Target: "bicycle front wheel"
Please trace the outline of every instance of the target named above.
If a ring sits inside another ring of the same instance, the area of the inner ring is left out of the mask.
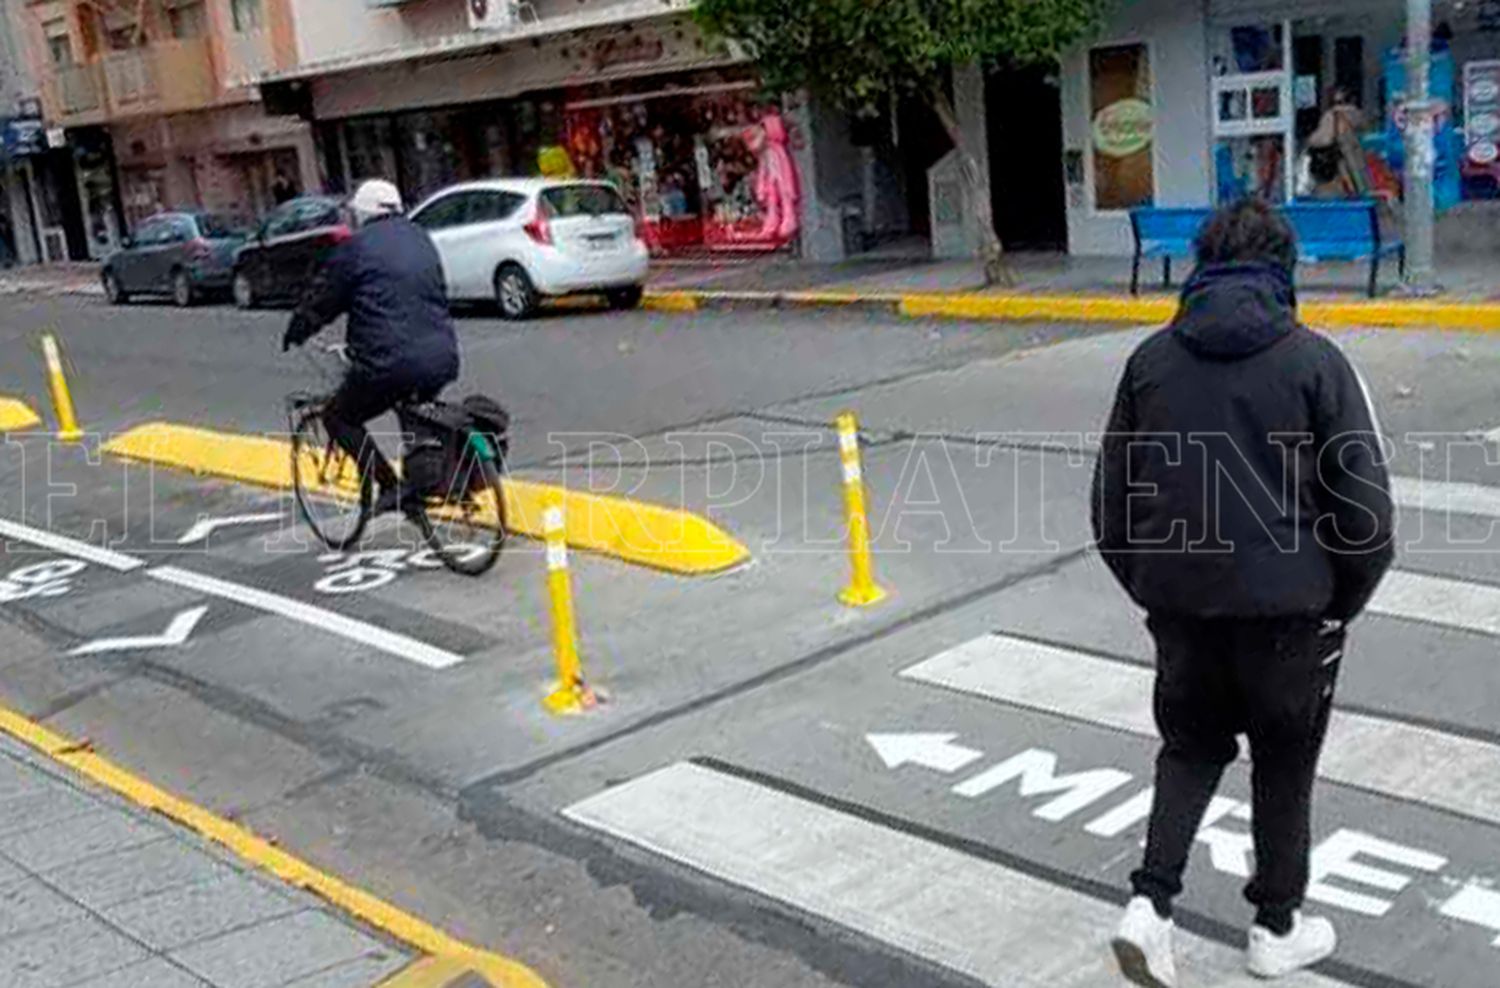
[[[507,538],[506,515],[501,475],[502,462],[498,455],[482,453],[470,442],[464,453],[454,479],[454,492],[446,500],[430,502],[413,518],[433,552],[448,569],[461,575],[478,576],[488,572],[498,561]]]
[[[291,464],[295,495],[300,514],[320,540],[333,550],[343,551],[358,543],[369,520],[373,498],[373,480],[361,472],[356,461],[336,443],[328,432],[321,409],[301,409],[293,422]]]

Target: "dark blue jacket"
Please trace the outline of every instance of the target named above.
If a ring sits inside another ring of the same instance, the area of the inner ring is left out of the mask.
[[[1095,472],[1093,521],[1098,547],[1111,569],[1136,602],[1152,612],[1211,618],[1318,616],[1349,620],[1363,608],[1393,559],[1392,507],[1386,470],[1369,398],[1354,369],[1334,343],[1298,324],[1292,282],[1285,271],[1256,264],[1202,267],[1189,281],[1173,324],[1144,341],[1127,362]]]
[[[346,339],[354,372],[363,377],[409,387],[439,387],[457,378],[459,367],[458,343],[450,314],[440,257],[427,232],[399,215],[370,222],[336,250],[319,271],[293,315],[286,337],[290,346],[303,343],[341,315],[347,314]]]

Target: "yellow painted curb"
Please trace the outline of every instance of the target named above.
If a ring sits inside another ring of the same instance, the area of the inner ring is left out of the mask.
[[[41,419],[33,409],[25,403],[15,399],[0,397],[0,433],[25,431],[41,425]]]
[[[544,483],[508,478],[504,484],[508,529],[517,534],[542,539],[544,502],[549,494],[563,496],[568,546],[678,575],[701,575],[723,571],[749,560],[750,550],[712,522],[691,512],[629,499],[572,491]],[[101,449],[110,455],[281,490],[292,488],[290,443],[286,439],[221,432],[164,422],[139,425],[110,440]]]
[[[6,707],[0,706],[0,730],[140,807],[156,812],[232,852],[236,857],[296,887],[307,890],[357,920],[417,950],[462,965],[460,971],[474,970],[502,988],[548,988],[543,980],[519,962],[468,945],[416,917],[305,862],[246,829],[202,807],[172,795],[95,753],[88,743],[75,742]]]
[[[1164,323],[1176,313],[1176,299],[1126,299],[1103,296],[1053,296],[966,294],[951,295],[915,294],[901,297],[898,311],[909,317],[933,317],[1002,320],[1090,321]]]
[[[1500,303],[1459,303],[1413,300],[1344,303],[1311,301],[1299,304],[1299,314],[1306,324],[1327,327],[1364,327],[1410,329],[1439,329],[1484,332],[1500,331]]]
[[[699,305],[699,298],[698,293],[670,291],[663,292],[647,292],[643,297],[642,306],[649,310],[672,312],[685,312],[689,313],[698,311]]]

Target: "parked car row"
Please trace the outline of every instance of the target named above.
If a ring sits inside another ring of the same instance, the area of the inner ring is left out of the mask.
[[[536,179],[497,179],[459,184],[431,196],[409,213],[412,220],[429,232],[440,255],[451,301],[463,303],[493,301],[507,319],[525,319],[546,299],[577,294],[603,294],[613,308],[632,308],[639,304],[650,258],[626,202],[610,184]],[[106,260],[101,272],[106,296],[115,305],[146,296],[169,298],[179,306],[189,306],[211,295],[228,294],[239,308],[295,302],[327,252],[353,235],[340,199],[307,195],[280,205],[256,226],[200,210],[163,213],[144,221],[122,249]]]

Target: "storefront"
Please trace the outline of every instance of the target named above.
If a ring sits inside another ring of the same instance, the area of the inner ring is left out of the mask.
[[[1073,253],[1125,253],[1131,249],[1127,211],[1135,206],[1224,202],[1249,195],[1280,203],[1293,198],[1371,197],[1385,203],[1391,222],[1398,222],[1405,163],[1405,4],[1400,0],[1216,0],[1192,11],[1165,0],[1125,4],[1103,39],[1070,58],[1064,77],[1065,176],[1068,184],[1069,246]],[[1434,40],[1430,92],[1437,106],[1434,140],[1434,193],[1440,217],[1462,203],[1496,199],[1500,185],[1500,1],[1433,0]]]

